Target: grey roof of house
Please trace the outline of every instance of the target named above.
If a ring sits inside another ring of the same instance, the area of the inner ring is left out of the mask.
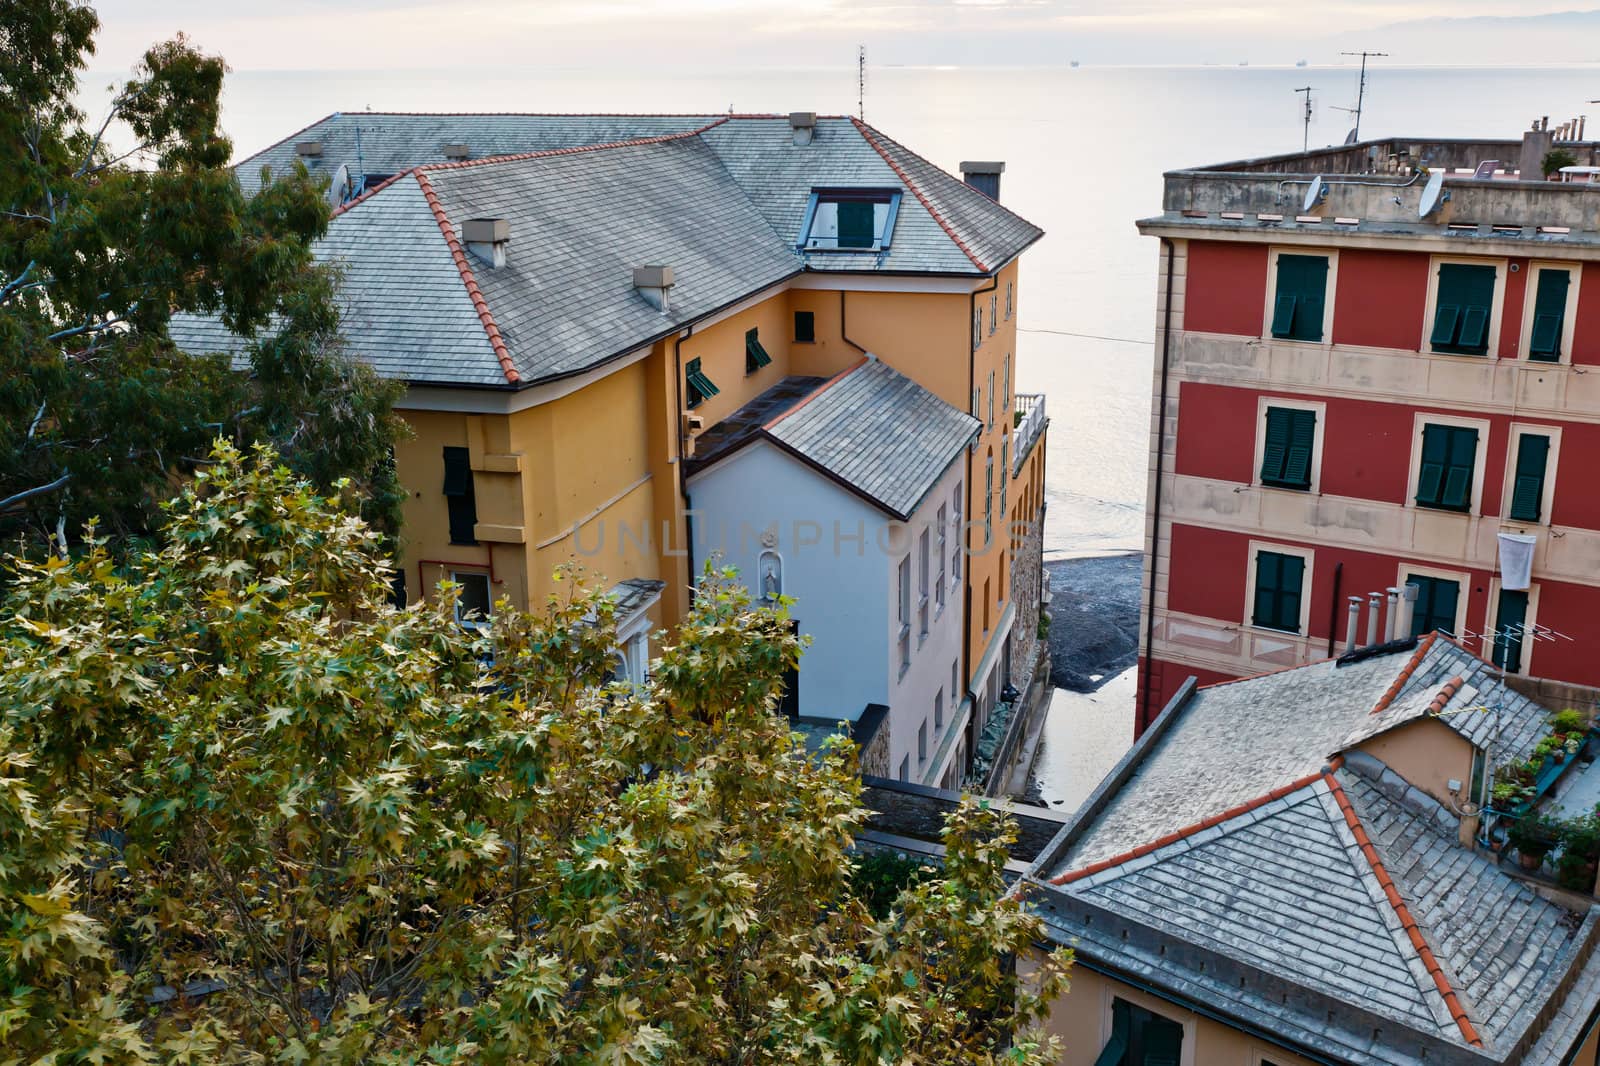
[[[1333,756],[1363,741],[1432,713],[1434,699],[1447,683],[1460,676],[1465,682],[1444,706],[1443,721],[1480,747],[1498,729],[1493,753],[1496,764],[1526,755],[1548,730],[1548,709],[1503,687],[1481,659],[1442,636],[1426,638],[1414,649],[1390,651],[1345,663],[1332,660],[1199,689],[1179,711],[1179,717],[1140,758],[1131,776],[1075,838],[1070,850],[1057,862],[1056,873],[1081,868],[1191,825],[1314,773]],[[1476,709],[1487,703],[1499,706],[1498,715]]]
[[[981,424],[975,417],[956,409],[878,359],[871,358],[836,378],[767,425],[763,434],[901,520],[907,519],[979,431]]]
[[[787,118],[764,116],[364,115],[332,115],[236,166],[242,187],[255,190],[261,165],[292,166],[299,141],[321,140],[323,171],[358,161],[366,172],[403,174],[338,211],[315,254],[344,270],[345,332],[350,351],[382,372],[415,383],[499,388],[520,387],[591,369],[804,271],[986,275],[1022,251],[1043,232],[865,125],[843,118],[819,118],[811,145],[794,146]],[[804,211],[814,188],[888,185],[903,191],[890,247],[875,253],[801,253],[797,248]],[[495,269],[467,256],[472,281],[458,268],[450,245],[468,219],[493,217],[511,223],[506,265]],[[212,321],[181,315],[172,324],[173,339],[187,350],[242,352],[245,343]],[[666,264],[676,273],[667,315],[656,311],[632,286],[633,267]],[[443,147],[454,142],[501,158],[442,163]]]
[[[1075,945],[1085,963],[1133,975],[1314,1052],[1348,1063],[1556,1062],[1580,1032],[1571,1019],[1594,1004],[1564,999],[1567,977],[1595,984],[1596,910],[1570,911],[1456,842],[1454,815],[1368,756],[1357,752],[1340,768],[1207,828],[1060,886],[1041,886],[1031,896],[1053,939]],[[1553,1048],[1549,1057],[1519,1057],[1534,1044]],[[1412,924],[1428,948],[1426,955],[1413,945]],[[1355,830],[1358,825],[1373,849],[1369,856]]]

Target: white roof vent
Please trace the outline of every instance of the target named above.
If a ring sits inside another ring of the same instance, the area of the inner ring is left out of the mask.
[[[323,146],[321,141],[305,141],[295,144],[296,155],[303,159],[319,159],[323,152]]]
[[[464,143],[451,143],[443,146],[443,153],[446,159],[452,161],[463,161],[470,158],[469,146]]]
[[[792,143],[797,146],[801,146],[810,144],[814,136],[816,124],[816,112],[791,112],[788,119],[792,132]]]
[[[503,218],[468,219],[463,223],[461,235],[468,253],[493,268],[504,267],[506,262],[506,250],[509,243],[509,221]]]
[[[636,267],[633,272],[633,285],[644,299],[663,314],[670,313],[670,291],[675,283],[673,267],[662,265]]]

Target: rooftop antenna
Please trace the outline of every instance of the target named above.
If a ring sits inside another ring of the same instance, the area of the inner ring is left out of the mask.
[[[858,72],[858,118],[864,122],[864,97],[866,77],[866,49],[864,44],[859,44],[857,58]]]
[[[1311,94],[1314,88],[1310,86],[1293,89],[1292,91],[1303,94],[1303,113],[1302,117],[1303,125],[1303,153],[1308,150],[1309,138],[1309,125],[1312,119],[1313,111],[1313,106]]]
[[[1361,60],[1360,75],[1358,85],[1358,101],[1355,108],[1338,108],[1354,115],[1354,125],[1351,137],[1346,143],[1353,143],[1359,140],[1359,131],[1363,105],[1367,62],[1368,58],[1388,57],[1387,53],[1363,51],[1357,52],[1340,52],[1346,56],[1360,56]]]

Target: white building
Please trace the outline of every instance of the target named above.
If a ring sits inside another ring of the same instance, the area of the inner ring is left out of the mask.
[[[887,752],[878,769],[903,780],[959,786],[971,749],[961,708],[961,557],[959,537],[965,451],[980,423],[871,356],[832,379],[789,377],[698,438],[688,477],[697,554],[717,552],[740,572],[756,597],[791,595],[800,632],[811,637],[790,703],[801,718],[855,721],[874,705],[886,707]]]

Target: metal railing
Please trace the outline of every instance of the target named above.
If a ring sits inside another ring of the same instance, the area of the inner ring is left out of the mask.
[[[1044,394],[1032,394],[1016,393],[1015,398],[1015,416],[1017,420],[1013,434],[1013,444],[1012,476],[1016,477],[1031,453],[1033,446],[1042,434],[1048,421]]]

